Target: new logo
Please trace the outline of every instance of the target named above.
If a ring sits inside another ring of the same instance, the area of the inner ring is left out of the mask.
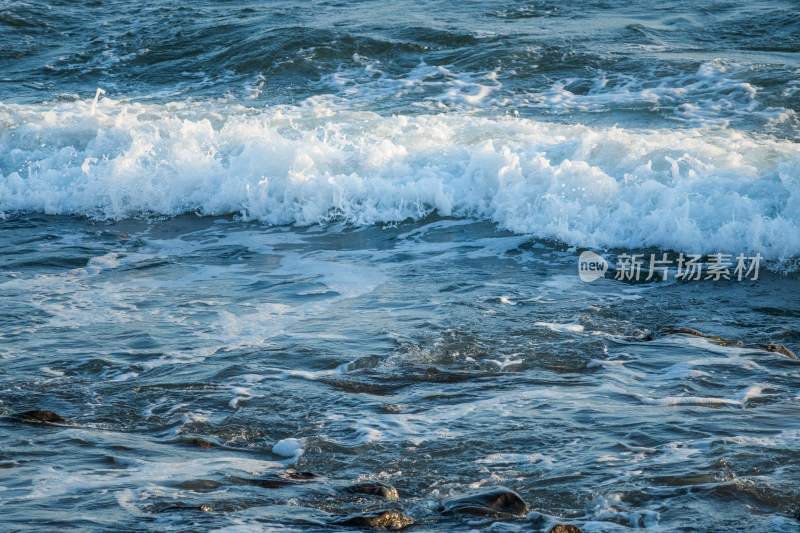
[[[580,255],[578,267],[580,279],[584,282],[591,282],[599,278],[604,277],[609,265],[603,257],[591,251],[585,251]]]

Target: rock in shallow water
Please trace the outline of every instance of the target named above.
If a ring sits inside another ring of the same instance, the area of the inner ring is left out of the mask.
[[[688,328],[673,329],[671,328],[665,328],[661,333],[670,335],[679,334],[685,334],[710,339],[722,345],[742,345],[742,341],[735,341],[726,339],[716,336],[702,333],[696,330]]]
[[[64,424],[69,423],[69,421],[56,413],[51,411],[43,410],[31,410],[14,415],[14,418],[22,422],[30,423],[53,424]]]
[[[569,524],[565,525],[557,525],[550,529],[548,533],[583,533],[581,529],[576,526]]]
[[[211,506],[207,505],[187,506],[178,505],[176,506],[170,506],[161,508],[156,511],[160,513],[162,512],[189,511],[200,511],[209,512],[214,510]]]
[[[218,446],[214,443],[200,438],[187,438],[179,440],[175,442],[186,446],[190,446],[204,448],[210,448]]]
[[[505,487],[499,486],[479,490],[462,496],[445,499],[442,503],[444,513],[460,513],[505,516],[518,516],[527,513],[527,505],[517,493]]]
[[[669,335],[678,334],[683,334],[706,338],[712,340],[717,344],[723,346],[747,346],[774,353],[780,354],[792,359],[798,359],[797,355],[793,353],[790,349],[785,346],[777,344],[747,344],[741,341],[725,339],[717,336],[705,334],[689,328],[674,329],[666,328],[660,333]],[[649,340],[653,340],[655,336],[650,336]]]
[[[771,344],[769,345],[760,345],[758,346],[769,352],[776,353],[783,355],[791,359],[797,359],[798,357],[790,350],[786,347],[782,345]]]
[[[273,489],[282,488],[308,482],[319,480],[322,476],[309,472],[283,472],[277,475],[270,474],[257,478],[243,478],[233,477],[231,479],[238,483],[248,484],[265,488],[269,488]]]
[[[374,495],[383,497],[390,500],[398,500],[399,496],[397,490],[390,485],[379,482],[364,482],[346,487],[345,491],[349,493],[356,494]]]
[[[362,514],[350,516],[334,522],[336,525],[358,527],[369,527],[393,531],[403,529],[414,524],[414,520],[400,512],[391,510],[380,510]]]

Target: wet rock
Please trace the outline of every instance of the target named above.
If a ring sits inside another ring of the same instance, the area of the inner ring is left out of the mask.
[[[203,439],[197,438],[188,438],[186,439],[182,439],[176,442],[186,446],[191,446],[203,448],[210,448],[218,446],[214,443]]]
[[[734,340],[725,339],[717,336],[705,334],[689,328],[673,329],[666,328],[661,332],[665,334],[685,334],[709,339],[715,341],[718,345],[725,346],[733,345],[740,346],[744,344],[743,342]]]
[[[69,421],[56,413],[52,411],[44,410],[33,410],[24,412],[14,415],[14,418],[22,422],[38,424],[64,424],[69,423]]]
[[[403,386],[394,383],[390,384],[379,383],[363,380],[333,378],[322,378],[318,380],[342,391],[350,393],[362,393],[382,396],[393,393]]]
[[[201,511],[208,512],[213,510],[212,506],[206,505],[200,505],[196,506],[172,506],[161,508],[156,511],[160,513],[162,512],[185,511]]]
[[[795,354],[785,346],[777,344],[757,344],[745,343],[741,341],[726,339],[717,336],[705,334],[689,328],[673,329],[668,328],[661,331],[664,334],[685,334],[705,338],[714,341],[717,345],[724,346],[742,346],[753,347],[770,352],[780,354],[793,359],[798,359],[797,355]]]
[[[196,491],[206,491],[218,489],[224,485],[223,483],[215,480],[205,479],[198,479],[194,480],[188,480],[175,484],[175,487],[185,490]]]
[[[499,486],[479,490],[462,496],[445,499],[442,503],[444,513],[460,513],[501,516],[518,516],[526,513],[527,505],[517,493],[505,487]]]
[[[411,369],[405,373],[402,377],[414,382],[445,383],[460,383],[486,377],[495,377],[499,374],[497,372],[477,371],[464,371],[444,370],[433,367],[428,367],[423,370],[417,369]]]
[[[427,383],[459,383],[487,377],[495,377],[501,373],[494,371],[459,371],[439,369],[438,367],[406,367],[401,374],[379,372],[369,368],[356,374],[348,374],[348,378],[334,377],[323,377],[318,380],[345,392],[354,393],[363,393],[382,396],[391,394],[403,388],[420,382]]]
[[[666,328],[662,330],[662,334],[686,334],[701,337],[715,338],[713,336],[707,335],[700,332],[696,330],[688,328],[681,328],[677,329],[671,328]]]
[[[414,524],[414,520],[400,512],[392,510],[378,510],[372,512],[356,515],[352,515],[334,522],[336,525],[356,527],[369,527],[377,529],[383,529],[392,531],[401,530]]]
[[[231,478],[237,482],[252,485],[264,488],[276,489],[299,484],[319,479],[322,476],[309,472],[284,472],[278,475],[270,475],[259,478]]]
[[[389,500],[398,500],[399,496],[397,490],[390,485],[379,482],[365,482],[346,487],[345,491],[352,494],[360,494],[380,496]]]
[[[759,345],[759,348],[763,349],[769,352],[776,353],[783,355],[792,359],[797,359],[798,357],[790,350],[786,347],[782,345],[771,344],[769,345]]]
[[[550,529],[548,533],[583,533],[581,529],[576,526],[569,524],[565,525],[557,525]]]
[[[305,480],[318,479],[322,477],[311,472],[291,472],[285,472],[281,475],[289,479],[296,480]]]

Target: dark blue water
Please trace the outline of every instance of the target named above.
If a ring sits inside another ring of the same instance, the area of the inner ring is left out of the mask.
[[[749,126],[763,125],[766,116],[797,108],[800,40],[800,6],[794,1],[738,2],[673,2],[668,5],[611,1],[570,3],[552,2],[393,2],[196,2],[189,6],[155,2],[132,6],[125,2],[81,3],[5,2],[0,13],[0,60],[2,101],[33,103],[91,97],[96,87],[103,87],[110,98],[164,101],[189,98],[225,98],[254,106],[298,103],[313,95],[335,95],[374,111],[407,112],[456,106],[460,101],[444,97],[449,90],[467,94],[472,84],[493,89],[481,102],[495,113],[513,109],[525,116],[579,114],[612,110],[632,115],[624,121],[673,119],[698,123],[730,121]],[[793,137],[794,117],[777,130]],[[589,114],[596,120],[613,124],[610,118]],[[556,98],[563,90],[573,95],[565,100]]]
[[[342,521],[375,510],[400,511],[417,523],[411,531],[543,531],[568,522],[590,531],[797,531],[800,485],[800,277],[800,99],[800,4],[788,1],[677,3],[585,2],[339,2],[51,3],[11,1],[0,4],[0,432],[0,531],[320,531],[353,529]],[[503,516],[443,514],[445,498],[499,484],[518,492],[529,509]],[[758,278],[676,280],[678,255],[700,254],[707,274],[714,253],[761,258]],[[588,283],[579,278],[579,255],[589,249],[609,261],[604,278]],[[400,499],[349,492],[346,487],[365,480],[396,486]],[[620,257],[636,252],[646,259],[641,280],[621,279]],[[651,255],[672,260],[667,281],[645,280]],[[36,409],[54,411],[65,420],[42,424],[16,415]]]

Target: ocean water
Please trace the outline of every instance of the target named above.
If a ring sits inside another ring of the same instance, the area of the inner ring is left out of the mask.
[[[742,2],[498,1],[201,1],[194,4],[30,1],[0,3],[0,467],[0,531],[346,531],[342,518],[384,508],[401,511],[418,522],[411,531],[548,531],[554,524],[573,523],[585,531],[799,531],[800,497],[800,277],[800,4],[791,0]],[[530,510],[513,518],[442,514],[441,500],[498,484],[515,490]],[[400,500],[348,493],[347,485],[376,480],[396,487]],[[578,264],[591,250],[609,265],[602,280],[584,281]],[[68,420],[57,424],[28,424],[14,415],[36,409],[54,411]],[[699,280],[678,279],[679,259],[695,256],[705,270]],[[728,279],[713,279],[714,253],[729,258]],[[630,255],[645,264],[638,280],[624,267]],[[647,268],[651,257],[670,261],[666,274]],[[739,254],[752,269],[735,275]]]

